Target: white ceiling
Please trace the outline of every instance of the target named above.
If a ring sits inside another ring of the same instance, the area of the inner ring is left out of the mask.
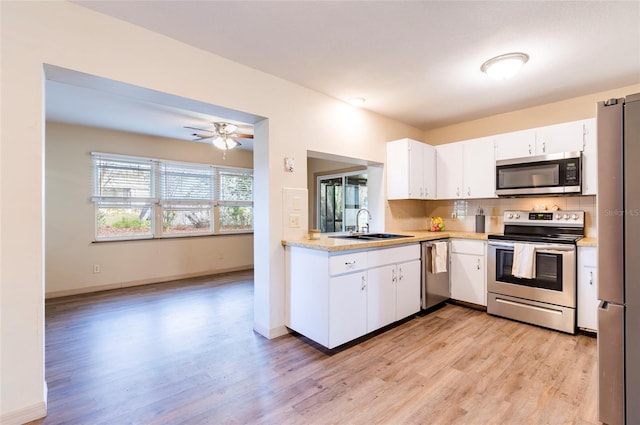
[[[640,83],[640,1],[599,1],[579,2],[557,1],[470,1],[296,1],[92,1],[74,2],[91,9],[121,19],[342,100],[356,95],[367,98],[364,108],[425,130],[455,123],[633,84]],[[516,78],[500,82],[491,80],[479,70],[481,64],[492,56],[519,50],[530,55],[530,61]],[[70,87],[47,86],[48,104],[50,87],[54,98]],[[48,116],[63,108],[61,101],[47,111]],[[148,116],[136,121],[140,123],[153,122]],[[76,108],[59,116],[66,115],[81,112]],[[181,113],[164,109],[157,114]],[[75,93],[83,98],[88,93]]]

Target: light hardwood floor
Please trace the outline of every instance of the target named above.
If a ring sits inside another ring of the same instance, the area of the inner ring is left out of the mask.
[[[48,417],[33,424],[411,424],[596,424],[596,339],[583,335],[569,335],[495,317],[462,306],[448,305],[425,316],[418,316],[380,334],[334,352],[327,352],[299,335],[289,335],[269,341],[252,331],[252,272],[238,272],[213,277],[193,279],[46,301],[46,377],[49,389]]]

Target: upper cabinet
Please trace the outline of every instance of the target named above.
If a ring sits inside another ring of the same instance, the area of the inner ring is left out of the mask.
[[[536,133],[534,129],[528,129],[530,130],[525,130],[501,134],[495,136],[495,159],[498,160],[524,157],[531,156],[536,154]]]
[[[565,123],[537,128],[535,131],[536,135],[536,155],[542,155],[555,153],[583,151],[583,137],[584,121],[574,121]]]
[[[497,135],[495,138],[496,142],[496,160],[516,158],[566,152],[582,151],[584,144],[584,136],[585,120],[580,120],[548,126]]]
[[[436,199],[436,151],[433,146],[410,139],[403,139],[387,143],[387,199]]]
[[[436,146],[437,170],[437,199],[487,198],[495,197],[495,175],[494,142],[493,136]]]

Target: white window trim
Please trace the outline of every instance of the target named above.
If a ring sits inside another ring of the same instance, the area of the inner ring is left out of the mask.
[[[251,189],[253,193],[253,170],[248,168],[234,167],[201,163],[168,160],[145,157],[97,152],[91,152],[93,180],[93,195],[89,198],[94,204],[94,240],[98,242],[155,239],[170,239],[174,238],[240,234],[250,234],[254,232],[252,222],[251,229],[241,230],[220,230],[219,206],[242,206],[253,207],[254,201],[238,201],[220,200],[219,180],[219,173],[228,172],[250,176],[252,180]],[[95,194],[99,183],[96,163],[99,159],[128,162],[141,162],[148,161],[152,163],[151,193],[155,196],[142,198],[107,196],[99,196]],[[213,199],[162,199],[162,164],[171,164],[197,168],[206,167],[212,170]],[[151,217],[151,235],[102,237],[98,236],[98,214],[99,208],[119,207],[123,205],[149,205],[153,210]],[[189,206],[206,206],[211,209],[211,224],[208,231],[203,232],[169,234],[163,231],[163,213],[165,208],[175,206],[178,210],[180,205]]]

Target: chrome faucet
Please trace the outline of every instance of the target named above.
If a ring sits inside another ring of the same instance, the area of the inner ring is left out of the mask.
[[[356,215],[356,231],[359,232],[361,231],[359,227],[359,217],[361,212],[366,212],[369,220],[373,219],[370,213],[367,208],[361,208],[363,209],[359,209]],[[366,227],[368,233],[369,228],[369,224],[367,223]]]

